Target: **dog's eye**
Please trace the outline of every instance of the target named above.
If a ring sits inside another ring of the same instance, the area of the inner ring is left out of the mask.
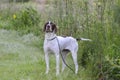
[[[54,24],[52,22],[49,24]]]

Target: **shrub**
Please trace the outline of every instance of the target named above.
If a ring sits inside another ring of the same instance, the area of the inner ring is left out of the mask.
[[[119,24],[120,26],[120,13],[119,15],[120,11],[120,6],[116,5],[114,11],[114,16],[115,22]]]
[[[23,9],[15,14],[13,14],[12,23],[15,30],[22,30],[26,32],[24,33],[27,33],[32,32],[30,31],[34,29],[35,30],[34,33],[37,29],[38,31],[38,25],[40,22],[40,16],[37,11],[38,10],[33,9],[35,8],[29,7],[27,7]]]

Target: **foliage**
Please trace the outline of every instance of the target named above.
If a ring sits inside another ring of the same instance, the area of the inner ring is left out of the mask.
[[[8,16],[8,19],[6,23],[2,22],[4,23],[0,23],[3,24],[0,26],[6,29],[11,29],[19,31],[22,31],[24,34],[32,32],[36,34],[37,36],[39,34],[39,30],[38,32],[39,26],[38,25],[40,22],[40,16],[34,8],[30,7],[29,8],[25,8],[15,13],[12,13],[12,14]],[[2,25],[5,24],[4,26]],[[2,20],[4,20],[3,18]]]
[[[13,25],[15,30],[27,30],[27,34],[29,31],[30,33],[32,29],[34,29],[32,28],[36,26],[37,30],[38,28],[37,29],[39,22],[40,24],[40,16],[34,8],[30,7],[28,8],[22,9],[21,11],[16,13],[16,14],[13,15],[12,22]],[[17,26],[16,27],[16,25],[17,25]]]
[[[114,18],[116,23],[120,24],[120,13],[119,15],[120,11],[120,6],[119,5],[115,5],[114,9],[115,7],[114,12]]]
[[[78,60],[80,69],[78,75],[77,74],[77,79],[88,80],[119,80],[120,78],[120,53],[119,55],[120,49],[120,22],[120,17],[119,19],[120,13],[120,7],[119,5],[120,1],[118,0],[90,0],[74,0],[76,1],[70,0],[54,0],[56,1],[51,0],[49,3],[43,5],[44,7],[39,13],[41,14],[39,15],[37,10],[32,7],[27,7],[23,8],[19,11],[14,12],[16,13],[11,12],[11,14],[6,13],[6,15],[4,15],[0,16],[0,28],[16,30],[25,33],[23,34],[33,33],[39,35],[42,40],[43,40],[43,35],[42,29],[46,21],[50,20],[56,23],[56,24],[58,28],[58,35],[65,35],[72,36],[76,38],[83,37],[92,39],[92,42],[84,42],[82,41],[78,42],[79,44]],[[67,71],[67,76],[71,76],[72,73],[68,72]],[[41,40],[40,46],[42,46],[42,42]],[[1,13],[0,14],[4,14],[5,11]],[[43,65],[41,69],[43,72]],[[75,77],[69,77],[69,79],[73,78]],[[54,79],[58,79],[55,76]],[[28,73],[24,74],[27,75]],[[50,78],[45,78],[48,79]]]
[[[118,26],[119,22],[119,7],[114,7],[113,1],[109,2],[106,3],[105,0],[99,0],[95,2],[93,2],[93,5],[88,1],[87,0],[83,1],[79,1],[73,2],[70,0],[68,1],[66,0],[64,5],[62,1],[60,1],[57,3],[56,4],[57,10],[59,10],[57,14],[60,17],[57,17],[58,21],[58,25],[63,26],[64,26],[64,32],[66,32],[67,33],[63,33],[61,28],[59,34],[64,34],[71,35],[75,37],[80,37],[79,35],[86,37],[91,38],[93,42],[82,42],[82,44],[80,47],[79,53],[82,53],[80,54],[79,55],[79,60],[78,58],[80,65],[81,65],[87,70],[90,72],[89,76],[92,72],[91,78],[96,80],[97,79],[101,80],[108,79],[113,80],[117,80],[119,79],[119,65],[117,65],[118,67],[116,67],[112,65],[108,65],[112,61],[108,61],[106,58],[106,56],[113,59],[113,63],[115,61],[116,63],[116,58],[115,56],[120,56],[119,54],[120,50],[120,43],[119,39],[120,39],[119,35],[120,29]],[[108,69],[110,69],[110,72],[106,73]],[[78,4],[78,3],[81,8],[78,8]],[[90,6],[94,7],[94,9],[90,7]],[[113,44],[116,47],[112,47]],[[114,19],[115,21],[117,23],[114,23]],[[118,62],[120,58],[118,57]],[[108,62],[108,64],[105,63]],[[111,6],[112,4],[112,8]],[[106,68],[107,66],[108,68]],[[76,6],[77,4],[77,7]],[[92,10],[94,11],[91,11]]]

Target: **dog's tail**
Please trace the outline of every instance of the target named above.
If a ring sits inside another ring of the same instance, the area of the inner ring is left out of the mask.
[[[90,39],[82,38],[78,38],[75,40],[80,41],[78,40],[85,41],[93,41]]]

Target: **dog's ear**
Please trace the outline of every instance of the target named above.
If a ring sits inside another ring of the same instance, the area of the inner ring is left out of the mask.
[[[45,32],[47,23],[45,23],[43,31]]]
[[[52,30],[56,33],[57,32],[57,28],[55,24],[53,22],[52,26]]]

